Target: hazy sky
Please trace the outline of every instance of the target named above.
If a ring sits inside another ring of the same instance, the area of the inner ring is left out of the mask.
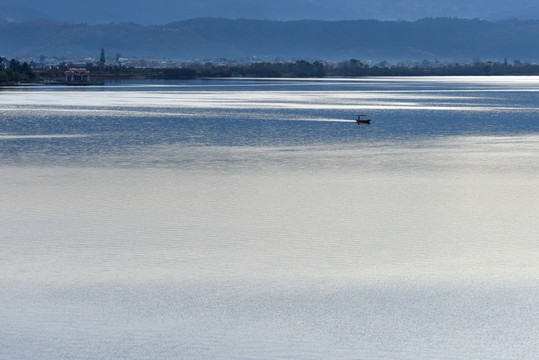
[[[539,6],[535,0],[522,0],[509,2],[505,0],[455,0],[444,2],[437,0],[264,0],[100,0],[87,1],[66,0],[0,0],[0,18],[15,20],[30,20],[38,18],[53,19],[76,23],[133,22],[144,24],[163,24],[173,21],[199,17],[216,17],[279,20],[312,19],[334,20],[357,19],[411,20],[427,17],[452,17],[494,19],[509,18],[539,18]]]

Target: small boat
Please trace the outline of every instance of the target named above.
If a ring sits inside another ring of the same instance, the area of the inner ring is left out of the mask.
[[[367,116],[365,115],[357,115],[357,119],[356,120],[357,124],[361,124],[362,123],[366,124],[370,124],[371,120],[369,119],[364,119],[363,117]]]

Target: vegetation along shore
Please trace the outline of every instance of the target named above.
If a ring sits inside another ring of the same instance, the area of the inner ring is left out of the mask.
[[[318,61],[311,62],[304,60],[285,62],[256,62],[241,64],[229,64],[222,62],[191,63],[178,67],[161,68],[153,67],[131,67],[118,64],[106,65],[102,62],[95,64],[78,64],[64,63],[54,66],[39,66],[32,62],[20,62],[15,59],[0,58],[0,85],[12,85],[34,83],[61,84],[66,83],[66,72],[74,68],[82,68],[88,71],[94,81],[99,81],[119,79],[191,79],[211,77],[264,77],[269,78],[292,77],[312,77],[316,78],[331,77],[399,76],[483,76],[506,75],[539,75],[539,64],[508,62],[475,61],[469,64],[429,62],[425,61],[420,63],[402,64],[390,64],[386,62],[371,64],[355,59],[334,63]]]

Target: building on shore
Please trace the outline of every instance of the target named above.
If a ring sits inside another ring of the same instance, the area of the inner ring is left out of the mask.
[[[65,74],[65,81],[69,83],[89,83],[90,81],[90,72],[87,70],[83,68],[72,68],[68,70],[67,70]]]

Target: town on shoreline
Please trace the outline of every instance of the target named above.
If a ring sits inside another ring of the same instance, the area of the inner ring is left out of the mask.
[[[442,63],[437,61],[391,64],[386,61],[374,64],[354,59],[334,63],[319,61],[298,60],[285,62],[277,61],[271,62],[261,61],[241,63],[225,61],[196,62],[171,66],[136,66],[119,63],[109,64],[102,60],[98,62],[82,64],[70,62],[63,62],[57,65],[46,65],[33,62],[21,62],[15,59],[0,58],[0,85],[49,84],[102,84],[105,80],[142,79],[186,80],[200,78],[223,77],[280,78],[295,77],[304,78],[349,77],[404,76],[493,76],[516,75],[539,75],[539,64],[523,63],[517,60],[510,63],[506,60],[502,62],[483,61],[477,60],[471,63]]]

